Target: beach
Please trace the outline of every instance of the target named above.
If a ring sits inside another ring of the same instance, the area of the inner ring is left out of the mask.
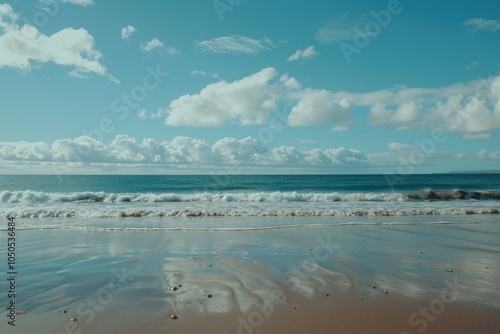
[[[497,333],[500,323],[498,316],[500,308],[500,247],[498,239],[500,228],[493,215],[480,224],[444,224],[326,225],[333,219],[326,217],[309,219],[310,228],[283,228],[282,225],[301,225],[303,218],[265,217],[268,229],[228,230],[215,229],[125,230],[79,229],[18,230],[18,310],[27,313],[17,315],[15,328],[2,321],[0,331],[4,333],[324,333]],[[206,225],[229,226],[231,218],[182,218],[175,225],[191,224],[194,219],[207,219]]]

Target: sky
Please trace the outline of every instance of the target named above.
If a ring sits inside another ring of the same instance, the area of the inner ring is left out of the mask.
[[[396,0],[353,1],[173,0],[169,1],[67,0],[0,0],[0,174],[298,174],[393,173],[400,174],[500,170],[500,2],[486,0],[466,1],[428,1]]]

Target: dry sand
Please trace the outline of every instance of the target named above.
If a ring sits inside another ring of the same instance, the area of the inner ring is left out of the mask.
[[[8,326],[4,311],[0,325],[0,333],[246,333],[500,333],[500,257],[500,224],[467,224],[463,225],[401,226],[350,226],[232,232],[192,231],[81,231],[66,230],[18,231],[18,310],[27,312],[17,316],[17,327]],[[5,292],[6,285],[3,281],[0,287]]]

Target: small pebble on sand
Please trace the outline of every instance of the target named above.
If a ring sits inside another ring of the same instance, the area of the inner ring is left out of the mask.
[[[207,294],[208,299],[209,298],[212,298],[212,294]]]
[[[296,307],[294,306],[292,306],[292,309],[296,309]]]
[[[170,315],[171,319],[178,319],[177,315],[171,315],[171,317]]]
[[[76,318],[71,318],[70,321],[75,322],[79,320]]]
[[[170,290],[172,291],[176,291],[177,289],[177,287],[171,287]]]
[[[455,272],[451,269],[448,269],[447,272]]]

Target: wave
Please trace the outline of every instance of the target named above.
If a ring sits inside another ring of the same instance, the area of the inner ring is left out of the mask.
[[[52,193],[28,190],[24,191],[0,191],[0,203],[91,203],[95,202],[112,203],[123,203],[132,202],[147,203],[170,202],[365,202],[435,201],[444,200],[500,200],[500,191],[465,191],[456,189],[447,191],[428,191],[413,193],[381,192],[380,193],[372,192],[350,193],[331,192],[327,193],[313,192],[263,192],[233,193],[229,192],[219,193],[211,193],[207,192],[183,194],[177,193],[118,193],[92,192]]]
[[[456,224],[463,225],[478,224],[479,222],[472,221],[468,222],[433,221],[424,223],[418,222],[350,222],[330,224],[302,224],[286,225],[266,226],[244,227],[106,227],[84,226],[73,226],[69,225],[53,226],[43,226],[21,227],[15,228],[18,230],[72,230],[95,231],[199,231],[222,232],[234,232],[272,230],[289,229],[312,228],[351,226],[363,226],[386,225],[458,225]],[[0,231],[4,231],[8,229],[0,229]]]
[[[342,209],[268,209],[264,208],[256,209],[239,209],[229,208],[225,209],[221,208],[215,209],[121,209],[117,210],[53,209],[22,209],[15,211],[0,211],[1,214],[7,217],[12,216],[19,218],[134,218],[149,217],[153,218],[162,217],[275,217],[316,217],[325,216],[354,217],[373,216],[377,217],[388,216],[414,216],[437,215],[470,215],[479,214],[483,215],[492,214],[499,214],[499,209],[482,207],[480,208],[443,208],[401,209],[376,209],[364,210]]]

